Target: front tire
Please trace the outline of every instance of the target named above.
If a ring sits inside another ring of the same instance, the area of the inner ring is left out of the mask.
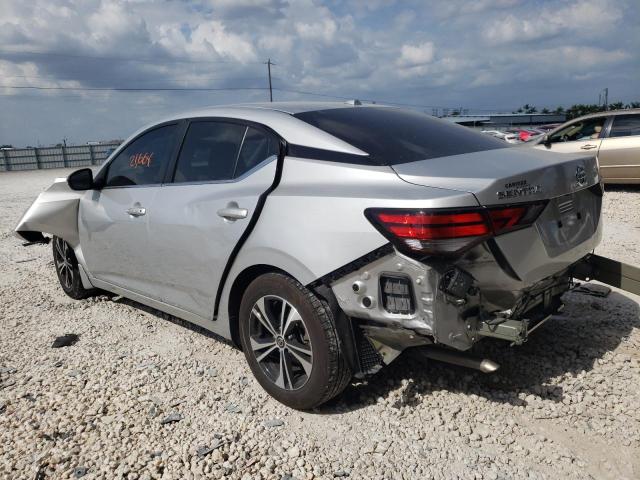
[[[52,242],[54,264],[60,285],[65,293],[70,297],[77,300],[86,298],[98,294],[98,289],[86,289],[83,287],[77,259],[72,248],[66,241],[59,237],[54,236]]]
[[[279,273],[269,273],[256,278],[245,291],[240,308],[240,333],[243,350],[253,374],[264,389],[278,401],[292,408],[304,410],[319,406],[342,392],[352,378],[352,374],[342,353],[333,315],[327,304],[319,299],[309,290],[292,278]]]

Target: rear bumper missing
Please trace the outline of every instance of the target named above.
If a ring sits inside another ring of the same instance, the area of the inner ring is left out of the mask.
[[[470,273],[449,263],[439,265],[434,263],[426,264],[407,257],[394,250],[387,250],[381,255],[373,257],[349,271],[327,280],[342,311],[354,320],[359,328],[384,358],[384,363],[389,363],[405,348],[423,345],[441,345],[460,351],[466,351],[484,337],[500,338],[515,344],[523,343],[529,334],[561,308],[560,296],[570,288],[570,278],[566,271],[548,278],[519,292],[509,291],[504,293],[512,299],[509,310],[500,309],[485,298],[482,287]],[[410,305],[404,305],[405,299],[401,294],[391,301],[387,290],[393,289],[396,281],[403,282],[404,290],[409,292],[412,300]]]
[[[486,337],[501,339],[513,345],[520,345],[543,324],[563,310],[561,296],[573,286],[573,278],[599,281],[640,295],[640,269],[596,255],[587,255],[572,266],[530,285],[517,289],[492,290],[488,299],[483,284],[472,275],[474,270],[452,264],[423,263],[404,256],[393,249],[386,249],[359,262],[351,268],[342,270],[324,281],[333,292],[340,309],[353,320],[354,324],[378,353],[383,363],[389,364],[403,349],[416,346],[445,347],[459,351],[469,350],[473,344]],[[389,286],[385,279],[402,280],[412,299],[412,304],[407,307],[402,296],[390,302],[387,295]],[[486,269],[491,267],[491,263],[484,263]],[[496,302],[496,294],[501,298],[501,302]],[[406,312],[397,310],[406,307]]]

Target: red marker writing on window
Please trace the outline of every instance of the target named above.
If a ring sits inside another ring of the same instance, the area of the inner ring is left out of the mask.
[[[137,168],[138,166],[142,166],[149,167],[151,163],[152,158],[154,154],[152,153],[138,153],[130,156],[130,164],[129,164],[131,168]]]

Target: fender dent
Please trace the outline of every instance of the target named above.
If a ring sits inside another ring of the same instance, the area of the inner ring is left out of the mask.
[[[68,186],[65,178],[57,178],[49,188],[40,194],[21,218],[14,230],[17,237],[32,242],[44,241],[43,232],[63,238],[73,247],[77,246],[79,242],[78,227],[78,216],[79,200],[83,193],[71,190]]]

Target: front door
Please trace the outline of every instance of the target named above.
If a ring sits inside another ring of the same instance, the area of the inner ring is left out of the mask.
[[[198,120],[190,122],[176,165],[172,181],[163,186],[155,197],[149,221],[148,252],[155,262],[145,273],[157,288],[161,301],[206,319],[211,319],[218,287],[227,262],[254,215],[260,196],[273,185],[276,172],[279,141],[276,136],[260,129],[229,121]]]
[[[539,144],[535,148],[544,149],[559,153],[589,153],[595,156],[598,152],[600,145],[606,116],[600,116],[576,121],[549,135],[550,145]]]
[[[154,260],[149,257],[148,245],[149,221],[155,198],[161,188],[165,173],[174,152],[179,128],[178,124],[169,124],[146,132],[135,139],[105,167],[105,171],[100,173],[98,178],[103,178],[103,188],[86,192],[80,202],[79,215],[79,230],[81,246],[89,273],[92,277],[152,298],[157,298],[156,289],[147,274]]]

